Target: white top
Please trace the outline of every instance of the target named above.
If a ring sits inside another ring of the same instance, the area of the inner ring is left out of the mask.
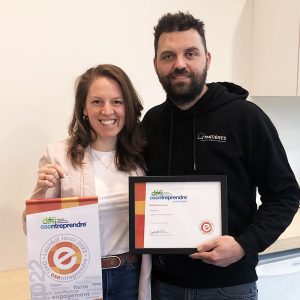
[[[129,251],[129,194],[128,173],[117,170],[114,161],[115,151],[109,152],[102,152],[91,149],[93,171],[94,175],[96,193],[99,200],[99,220],[100,230],[101,252],[102,256],[122,254]]]
[[[129,250],[129,186],[128,175],[138,175],[135,173],[129,174],[117,170],[114,163],[115,151],[109,152],[101,152],[90,148],[91,150],[93,172],[94,176],[96,193],[98,197],[99,205],[99,217],[101,249],[101,256],[115,255],[128,252]],[[151,300],[151,255],[143,255],[142,260],[140,276],[138,300]]]

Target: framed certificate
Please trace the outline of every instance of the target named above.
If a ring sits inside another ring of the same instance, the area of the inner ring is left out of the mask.
[[[151,176],[129,177],[129,238],[130,252],[136,253],[171,254],[176,253],[187,254],[196,252],[196,247],[200,244],[205,241],[222,235],[227,234],[227,184],[225,175],[194,175],[192,176]]]

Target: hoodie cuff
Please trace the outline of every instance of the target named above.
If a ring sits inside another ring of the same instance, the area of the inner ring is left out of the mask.
[[[245,254],[245,256],[250,256],[254,254],[258,254],[258,250],[256,246],[256,241],[252,238],[249,236],[242,235],[238,237],[234,237],[234,238],[240,245],[244,250]]]

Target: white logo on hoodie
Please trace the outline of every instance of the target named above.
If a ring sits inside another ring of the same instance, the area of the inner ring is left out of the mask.
[[[222,135],[212,134],[204,134],[203,132],[199,132],[197,138],[200,142],[218,142],[225,143],[227,139],[227,137]]]

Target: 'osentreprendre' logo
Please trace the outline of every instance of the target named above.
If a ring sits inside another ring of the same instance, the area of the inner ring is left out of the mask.
[[[166,200],[174,202],[186,202],[188,197],[187,195],[172,195],[174,194],[167,192],[162,191],[164,190],[153,190],[151,193],[150,200]]]
[[[79,237],[72,235],[64,234],[53,237],[47,241],[41,250],[40,261],[43,268],[48,277],[56,281],[65,282],[74,280],[81,276],[86,270],[88,266],[90,258],[89,257],[89,251],[86,245]]]
[[[87,226],[87,222],[83,222],[69,223],[69,221],[63,218],[58,218],[54,216],[52,217],[45,217],[42,221],[41,229],[60,229],[72,228],[85,227]]]

